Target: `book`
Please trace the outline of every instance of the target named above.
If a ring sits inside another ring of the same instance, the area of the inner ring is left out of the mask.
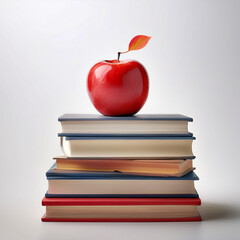
[[[46,197],[193,197],[199,197],[194,187],[194,181],[199,179],[193,171],[181,177],[169,177],[147,176],[143,176],[131,174],[127,174],[116,172],[80,172],[76,173],[56,172],[52,171],[56,167],[55,163],[46,174],[48,181],[49,188]]]
[[[192,151],[192,143],[195,138],[193,137],[146,137],[142,136],[134,137],[121,137],[111,136],[109,137],[61,137],[61,145],[64,153],[67,157],[84,158],[125,158],[132,159],[130,158],[141,159],[165,159],[169,158],[174,159],[189,159],[194,158]]]
[[[69,222],[123,222],[147,222],[170,221],[201,221],[201,218],[197,210],[197,206],[201,205],[201,200],[198,198],[182,198],[184,199],[177,198],[173,199],[163,198],[44,198],[41,205],[46,206],[46,213],[42,219],[43,222],[47,222],[51,221],[62,222],[66,221]]]
[[[153,176],[176,176],[180,177],[193,170],[194,169],[192,165],[192,160],[159,160],[149,159],[145,160],[123,159],[101,159],[103,160],[95,159],[84,159],[68,158],[64,156],[60,157],[53,158],[56,160],[56,168],[52,168],[53,172],[71,173],[75,173],[83,171],[99,171],[120,172],[128,174],[133,174]]]
[[[57,119],[61,124],[62,130],[59,136],[65,136],[69,137],[74,136],[106,136],[111,135],[124,136],[133,135],[138,136],[138,135],[161,136],[187,136],[191,137],[192,133],[188,132],[188,122],[192,122],[194,120],[191,118],[183,115],[177,114],[146,114],[130,116],[112,117],[100,115],[88,114],[65,114]]]

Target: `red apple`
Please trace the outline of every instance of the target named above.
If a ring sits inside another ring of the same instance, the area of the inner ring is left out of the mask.
[[[98,63],[93,66],[90,71],[88,75],[87,86],[89,95],[92,102],[95,107],[98,111],[104,115],[109,116],[132,115],[138,112],[142,107],[147,99],[149,86],[148,75],[143,65],[136,61],[132,60],[106,60]]]

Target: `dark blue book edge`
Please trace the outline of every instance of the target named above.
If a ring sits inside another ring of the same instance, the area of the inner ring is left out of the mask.
[[[197,192],[194,194],[49,194],[48,191],[45,195],[46,198],[199,198],[199,196]]]

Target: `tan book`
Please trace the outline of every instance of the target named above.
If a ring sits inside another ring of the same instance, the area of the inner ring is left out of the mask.
[[[108,171],[112,172],[114,171],[132,174],[142,175],[159,176],[182,176],[187,173],[193,170],[192,160],[159,160],[151,159],[147,160],[119,159],[82,159],[68,158],[64,156],[60,157],[53,158],[56,160],[56,168],[52,170],[55,172],[66,172],[70,173],[71,172],[75,173],[79,171],[101,171],[105,172]]]

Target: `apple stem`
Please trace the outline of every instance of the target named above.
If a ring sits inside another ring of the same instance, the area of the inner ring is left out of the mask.
[[[121,52],[118,52],[118,63],[120,59]]]

